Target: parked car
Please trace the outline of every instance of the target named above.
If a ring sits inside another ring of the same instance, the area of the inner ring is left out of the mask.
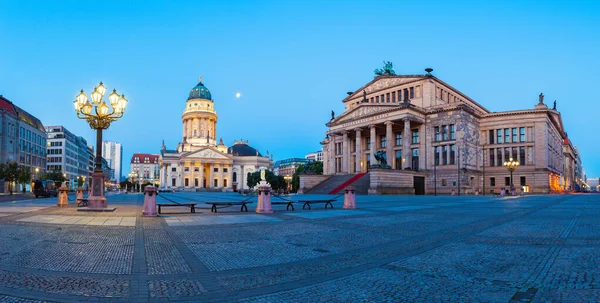
[[[55,184],[53,180],[36,180],[34,183],[34,189],[33,191],[36,198],[41,197],[51,197],[49,196],[57,197],[57,189]]]

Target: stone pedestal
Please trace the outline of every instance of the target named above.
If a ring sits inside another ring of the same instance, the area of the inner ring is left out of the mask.
[[[258,204],[256,209],[256,213],[273,213],[271,202],[271,188],[270,184],[266,183],[265,181],[261,181],[258,187]]]
[[[351,186],[349,186],[344,189],[345,190],[344,199],[344,203],[343,208],[346,209],[355,209],[357,208],[356,203],[355,188]]]
[[[57,207],[68,207],[68,197],[67,192],[68,194],[68,188],[66,187],[60,187],[59,190],[58,200]]]
[[[92,195],[88,197],[88,201],[89,209],[100,209],[107,208],[107,203],[106,199],[104,195],[104,173],[101,171],[94,171],[92,174],[92,186],[91,191]]]
[[[83,199],[83,195],[84,189],[81,187],[80,187],[76,189],[76,200],[79,199]]]
[[[157,215],[156,206],[156,198],[158,194],[157,189],[153,186],[146,186],[144,189],[144,197],[143,216],[155,216]]]

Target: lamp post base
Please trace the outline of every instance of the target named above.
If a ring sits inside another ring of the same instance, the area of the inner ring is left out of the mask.
[[[107,208],[107,201],[104,195],[104,173],[101,171],[94,171],[92,174],[92,189],[91,194],[88,198],[88,209],[102,209]]]
[[[93,196],[88,198],[88,208],[94,209],[107,208],[107,201],[105,197],[104,196],[98,197]]]

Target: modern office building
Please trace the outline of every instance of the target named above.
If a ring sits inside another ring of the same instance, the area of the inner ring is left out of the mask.
[[[103,141],[102,157],[108,161],[109,166],[114,170],[114,175],[109,179],[114,183],[118,183],[122,181],[123,177],[122,173],[123,153],[123,149],[122,144],[116,142],[108,141]]]
[[[370,183],[369,193],[448,193],[452,191],[466,193],[498,191],[512,184],[527,191],[542,193],[565,190],[567,186],[564,180],[564,141],[567,137],[560,113],[556,108],[556,102],[552,108],[546,106],[543,93],[536,98],[529,98],[532,108],[493,113],[454,87],[432,75],[429,68],[424,75],[396,75],[389,72],[376,76],[373,80],[351,93],[343,100],[345,111],[327,123],[326,137],[321,143],[323,147],[324,174],[332,175],[369,173]],[[376,152],[385,157],[390,169],[374,168]],[[512,175],[502,164],[511,158],[520,164]],[[575,173],[579,170],[575,162]]]
[[[286,176],[291,176],[295,173],[297,168],[301,165],[308,164],[309,160],[305,158],[290,158],[288,159],[280,160],[275,162],[273,171],[275,175]]]
[[[75,188],[77,185],[77,177],[83,177],[89,179],[93,170],[93,166],[90,166],[90,158],[94,152],[88,148],[87,142],[83,137],[77,136],[61,125],[46,126],[47,138],[47,169],[51,171],[56,170],[60,171],[65,174],[70,188]]]
[[[307,153],[305,157],[309,162],[316,161],[323,161],[323,154],[322,150],[314,152],[308,153]]]

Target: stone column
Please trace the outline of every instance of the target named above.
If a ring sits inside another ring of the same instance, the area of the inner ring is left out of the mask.
[[[402,120],[404,121],[403,141],[402,144],[403,144],[402,148],[404,157],[403,156],[404,163],[403,168],[412,167],[411,161],[412,157],[410,145],[411,143],[411,138],[410,119],[406,118]]]
[[[244,170],[244,165],[241,165],[240,167],[241,171],[238,184],[239,185],[238,188],[240,189],[244,189],[245,187],[245,180],[246,178]]]
[[[329,167],[332,175],[337,173],[335,169],[335,138],[333,134],[331,135],[330,136],[329,149],[330,153],[329,157],[330,161],[329,162]]]
[[[388,164],[392,167],[394,167],[393,143],[393,129],[392,131],[393,122],[389,121],[387,121],[386,123],[385,121],[386,129],[386,159]]]
[[[223,170],[224,166],[223,163],[219,163],[218,166],[219,166],[218,183],[218,187],[223,187],[223,177],[224,175]]]
[[[377,143],[376,136],[376,126],[374,125],[370,125],[370,163],[371,165],[376,164],[376,160],[375,159],[374,154],[376,151],[376,141]]]
[[[208,188],[212,188],[214,184],[213,179],[214,163],[210,163],[209,173],[209,177],[207,181]]]
[[[233,164],[232,164],[228,166],[228,184],[227,188],[232,188],[233,186]]]
[[[356,165],[355,169],[356,173],[361,173],[362,171],[362,167],[361,167],[363,151],[362,140],[361,131],[363,131],[359,128],[357,128],[356,130],[355,128],[356,136],[356,161],[355,165]]]
[[[170,169],[169,164],[165,164],[165,171],[166,169],[165,176],[165,184],[166,182],[165,186],[170,186],[170,171],[169,173]]]
[[[180,163],[180,179],[179,177],[180,185],[181,187],[185,187],[184,180],[184,164],[186,163]]]
[[[329,161],[329,150],[328,152],[329,144],[327,143],[323,145],[322,144],[323,156],[323,174],[326,175],[330,175],[331,173],[329,169],[330,162]]]
[[[200,188],[204,188],[203,182],[204,176],[204,164],[205,163],[201,162],[199,164],[200,167],[199,168],[200,175],[199,180],[199,186]]]
[[[428,165],[427,165],[426,161],[428,157],[427,155],[426,140],[425,141],[426,135],[425,136],[426,131],[425,124],[421,124],[418,129],[419,129],[419,168],[420,170],[427,169]]]
[[[183,120],[182,127],[182,138],[185,137],[186,137],[186,120]]]
[[[349,150],[349,143],[348,134],[345,130],[343,133],[342,153],[342,172],[346,173],[350,173],[349,164],[348,154]]]
[[[192,160],[190,169],[191,173],[191,175],[190,186],[195,188],[195,170],[194,172],[195,166],[195,161],[193,161]]]

